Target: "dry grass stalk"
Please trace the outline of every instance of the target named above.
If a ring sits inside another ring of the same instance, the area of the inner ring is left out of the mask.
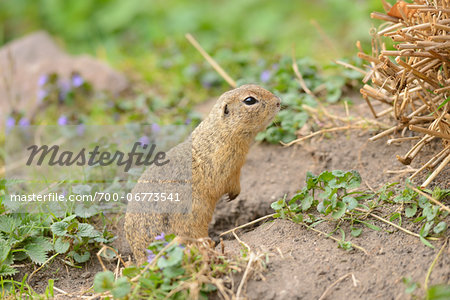
[[[411,141],[403,136],[408,129],[421,137],[420,141],[404,156],[396,155],[403,164],[410,164],[426,143],[433,139],[441,139],[444,149],[450,145],[450,29],[450,3],[446,0],[437,0],[429,3],[421,0],[414,0],[413,4],[408,5],[395,16],[390,13],[390,5],[384,5],[387,14],[377,12],[371,13],[372,18],[386,21],[378,32],[373,35],[372,48],[372,54],[368,55],[360,49],[358,56],[368,62],[369,67],[364,82],[370,84],[365,84],[361,92],[375,118],[388,114],[394,116],[398,124],[383,132],[371,138],[372,141],[393,134],[398,131],[402,130],[402,137],[395,139],[396,142]],[[450,152],[438,150],[436,155],[419,169],[420,172],[430,168],[435,168],[432,174],[421,186],[428,186],[450,162]],[[388,37],[397,43],[394,50],[387,50],[385,45],[380,36]],[[377,101],[390,107],[377,114],[371,101]],[[412,177],[416,176],[419,172],[415,172]]]

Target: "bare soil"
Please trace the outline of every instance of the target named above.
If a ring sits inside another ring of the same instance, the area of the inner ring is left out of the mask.
[[[367,250],[368,254],[355,250],[347,251],[337,247],[337,243],[302,226],[285,220],[274,220],[237,233],[255,251],[270,253],[268,267],[264,274],[265,280],[250,279],[247,284],[246,295],[249,299],[317,299],[331,286],[325,299],[411,299],[410,295],[406,293],[402,278],[411,277],[413,281],[423,284],[428,269],[444,241],[433,242],[435,249],[428,248],[418,239],[381,222],[373,222],[384,231],[365,229],[360,237],[354,238],[347,235],[348,239]],[[273,212],[269,204],[285,195],[290,196],[303,187],[307,170],[317,174],[325,170],[358,170],[363,178],[363,189],[377,189],[387,182],[403,181],[410,173],[401,171],[407,168],[395,159],[395,154],[405,154],[413,144],[405,143],[386,147],[386,138],[375,142],[367,142],[374,132],[354,130],[334,133],[326,138],[316,137],[299,145],[285,148],[279,145],[256,144],[252,147],[242,172],[241,181],[242,192],[238,198],[231,202],[219,201],[210,229],[210,234],[216,241],[219,233]],[[81,269],[67,267],[59,258],[32,277],[31,285],[42,291],[48,278],[57,278],[55,286],[67,292],[76,294],[92,285],[93,277],[102,268],[94,254],[92,260]],[[429,284],[450,283],[450,247],[447,246],[433,269]],[[125,258],[130,254],[119,220],[113,230],[119,237],[114,245]],[[413,163],[411,168],[417,168],[441,146],[437,143],[431,143],[422,151],[426,154]],[[236,254],[241,246],[231,237],[226,237],[225,251]],[[450,168],[446,168],[435,184],[449,189]],[[316,228],[330,233],[336,224],[322,223]],[[366,110],[363,103],[359,102],[353,109],[357,112]],[[416,225],[409,223],[403,225],[417,232]],[[106,266],[111,270],[115,270],[116,264],[112,263]],[[423,183],[425,173],[416,183]],[[339,239],[341,234],[334,234]],[[70,298],[66,295],[60,298]]]

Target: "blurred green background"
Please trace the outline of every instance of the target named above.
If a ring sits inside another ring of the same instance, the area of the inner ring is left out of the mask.
[[[368,31],[371,25],[370,11],[381,10],[381,0],[355,1],[345,0],[294,1],[286,0],[273,1],[269,0],[191,1],[175,0],[171,1],[157,0],[153,1],[131,0],[80,0],[74,1],[52,0],[20,0],[8,1],[2,0],[0,4],[0,44],[38,29],[46,30],[59,39],[72,54],[86,52],[103,56],[113,63],[118,64],[126,57],[137,59],[144,57],[168,57],[175,53],[192,59],[193,49],[186,42],[183,35],[187,32],[193,33],[204,47],[209,51],[220,49],[235,53],[250,52],[263,58],[283,54],[290,54],[294,44],[298,56],[310,56],[323,60],[350,55],[356,51],[354,45],[356,40],[368,41]],[[313,24],[315,20],[323,33]]]
[[[285,124],[271,137],[264,138],[275,143],[283,137],[288,140],[295,138],[295,130],[302,127],[307,117],[300,107],[304,103],[315,104],[302,94],[291,68],[293,48],[299,61],[300,68],[310,89],[327,90],[320,98],[329,102],[338,101],[349,83],[355,87],[359,77],[331,64],[333,60],[354,57],[357,51],[354,43],[359,39],[367,50],[371,47],[369,31],[373,22],[370,18],[370,11],[382,11],[381,0],[328,0],[310,1],[268,0],[192,1],[93,0],[64,1],[60,0],[0,0],[0,45],[37,30],[47,30],[66,51],[73,54],[88,53],[107,62],[127,76],[132,84],[132,93],[113,100],[111,98],[90,100],[83,106],[80,101],[51,102],[51,97],[45,101],[49,104],[30,122],[38,124],[43,122],[56,123],[62,110],[71,124],[85,123],[102,124],[122,122],[159,123],[163,124],[192,122],[193,127],[199,119],[191,108],[199,102],[216,97],[230,87],[209,65],[185,38],[186,33],[191,32],[199,42],[238,83],[253,82],[262,84],[279,95],[289,110],[275,122]],[[18,123],[25,113],[15,111],[7,113]],[[81,93],[77,99],[87,97]],[[328,71],[333,77],[324,76]]]

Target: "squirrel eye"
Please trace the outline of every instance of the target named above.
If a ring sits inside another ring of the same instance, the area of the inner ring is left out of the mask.
[[[252,105],[258,102],[254,97],[248,97],[242,101],[244,102],[242,103],[245,103],[247,105]]]

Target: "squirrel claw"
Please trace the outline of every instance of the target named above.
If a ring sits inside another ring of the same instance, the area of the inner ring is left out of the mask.
[[[228,203],[229,202],[235,199],[240,194],[236,194],[228,193],[227,195],[226,193],[225,199]]]

